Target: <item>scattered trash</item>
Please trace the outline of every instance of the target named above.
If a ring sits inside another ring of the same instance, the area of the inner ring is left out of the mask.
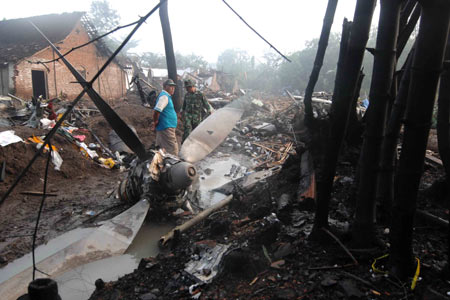
[[[2,146],[3,147],[8,145],[11,144],[19,142],[23,142],[22,138],[16,135],[15,134],[13,130],[8,130],[0,133],[0,146]]]
[[[63,162],[63,160],[59,153],[56,151],[52,151],[51,154],[52,159],[52,163],[53,163],[55,167],[54,168],[55,170],[60,171],[61,166]]]

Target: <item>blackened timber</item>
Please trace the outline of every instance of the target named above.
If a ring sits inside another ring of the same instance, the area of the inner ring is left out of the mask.
[[[405,27],[408,22],[408,20],[410,17],[411,13],[416,6],[419,6],[417,2],[417,0],[407,0],[402,3],[402,7],[401,10],[399,28],[401,29]]]
[[[391,207],[394,196],[394,168],[396,164],[397,154],[397,145],[407,100],[410,81],[410,75],[414,50],[414,46],[408,55],[407,61],[402,69],[402,74],[399,91],[396,97],[389,117],[382,144],[380,158],[380,164],[379,171],[377,175],[376,200],[380,205],[380,210],[379,214],[382,220],[386,221],[390,220],[391,214]]]
[[[441,76],[438,103],[437,128],[438,146],[439,152],[446,174],[447,180],[450,180],[450,69],[446,69]],[[446,60],[450,59],[450,44],[448,42],[446,52]]]
[[[377,0],[358,0],[356,6],[353,24],[343,71],[341,86],[339,89],[339,95],[333,95],[333,100],[330,117],[331,126],[323,166],[321,177],[321,186],[318,190],[317,206],[314,226],[314,230],[319,231],[320,227],[328,226],[328,206],[333,184],[339,154],[345,134],[354,94],[362,64],[365,50],[369,36],[373,15]]]
[[[438,145],[439,153],[445,170],[446,176],[447,188],[450,187],[450,69],[446,66],[447,68],[441,76],[439,92],[438,105],[437,127]],[[447,227],[447,259],[446,272],[450,271],[450,224]],[[445,58],[448,62],[450,58],[450,38],[447,42],[447,46]],[[446,203],[449,203],[448,198]]]
[[[181,84],[178,81],[176,62],[175,58],[173,45],[170,25],[168,13],[168,1],[161,0],[161,6],[159,11],[162,29],[165,47],[165,53],[168,72],[168,77],[174,81],[177,85],[173,98],[174,105],[176,112],[179,112],[182,107],[183,100],[181,96],[182,88]]]
[[[415,28],[420,16],[421,12],[421,6],[417,5],[411,15],[408,22],[405,26],[401,27],[400,26],[400,31],[397,44],[397,59],[400,57],[414,29]]]
[[[412,248],[413,226],[414,218],[417,202],[417,196],[420,180],[423,170],[424,160],[437,88],[443,62],[445,48],[449,31],[450,11],[450,0],[420,0],[419,2],[422,6],[422,14],[416,48],[414,55],[405,119],[403,141],[396,179],[395,197],[392,212],[390,239],[391,244],[390,253],[390,267],[392,275],[402,279],[414,274],[415,266],[415,261]]]
[[[305,92],[304,104],[305,106],[305,118],[306,124],[308,127],[313,118],[312,101],[312,95],[320,73],[328,43],[330,33],[333,22],[338,0],[329,0],[325,16],[324,18],[322,30],[314,63],[313,68]]]
[[[350,112],[346,136],[346,142],[350,145],[360,144],[360,138],[362,131],[362,125],[358,118],[357,111],[358,101],[362,85],[365,75],[362,68],[359,75],[358,81],[353,98],[351,111]],[[367,115],[367,109],[365,113]]]
[[[335,84],[334,88],[333,97],[334,99],[338,99],[341,92],[342,83],[342,79],[344,76],[344,69],[345,59],[347,55],[348,44],[352,26],[352,22],[348,22],[345,17],[343,24],[342,35],[340,45],[340,49],[335,80]],[[328,218],[329,202],[329,198],[319,195],[320,191],[324,193],[324,195],[332,192],[324,189],[331,189],[331,186],[327,185],[323,187],[322,186],[321,178],[324,177],[324,173],[319,173],[319,179],[317,182],[317,195],[315,219],[315,226],[318,228],[328,226]],[[326,161],[324,157],[320,163],[320,170],[324,170],[326,167],[325,165]],[[336,105],[331,105],[331,115],[333,115],[333,109]],[[322,232],[320,229],[318,232]]]
[[[397,42],[401,3],[405,0],[381,0],[381,7],[373,69],[371,85],[369,95],[370,104],[366,117],[366,124],[363,143],[360,154],[359,163],[360,173],[356,205],[355,225],[353,228],[353,236],[358,246],[367,247],[375,240],[374,222],[375,218],[375,193],[378,164],[381,146],[386,120],[390,94],[389,93],[393,79],[395,69],[396,61],[395,49]]]

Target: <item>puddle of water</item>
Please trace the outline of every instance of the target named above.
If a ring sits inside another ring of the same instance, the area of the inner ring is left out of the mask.
[[[154,223],[148,222],[150,223],[144,223],[134,240],[125,253],[125,254],[129,254],[135,257],[142,258],[153,256],[155,256],[159,253],[158,242],[161,237],[168,232],[177,225],[173,224],[162,224]]]
[[[99,278],[106,282],[116,280],[121,276],[132,272],[138,265],[141,259],[146,257],[155,256],[159,253],[158,242],[161,236],[165,234],[175,226],[171,224],[158,224],[149,222],[144,223],[130,246],[127,250],[124,255],[116,256],[93,262],[75,268],[53,279],[58,283],[58,288],[60,296],[65,300],[77,300],[88,299],[95,289],[95,281]]]
[[[137,266],[140,260],[128,254],[92,262],[78,267],[67,272],[53,279],[57,282],[59,295],[65,300],[79,300],[88,299],[95,289],[95,280],[101,278],[106,282],[116,280],[124,274],[131,273]]]
[[[37,262],[38,262],[48,257],[65,248],[69,245],[89,235],[95,228],[80,228],[67,232],[49,241],[47,244],[41,245],[35,249],[35,257]],[[10,263],[0,270],[0,283],[1,283],[14,276],[26,269],[32,266],[32,257],[31,252],[18,259]]]

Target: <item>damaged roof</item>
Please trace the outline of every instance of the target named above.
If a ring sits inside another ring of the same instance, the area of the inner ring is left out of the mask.
[[[85,12],[72,12],[74,13],[51,14],[11,20],[0,21],[0,62],[16,62],[23,58],[30,56],[48,46],[48,44],[29,22],[31,21],[54,43],[61,41],[68,36]]]

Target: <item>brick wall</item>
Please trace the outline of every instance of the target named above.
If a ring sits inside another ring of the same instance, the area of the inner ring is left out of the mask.
[[[46,77],[49,99],[66,95],[68,100],[72,100],[82,91],[81,87],[67,68],[62,62],[53,62],[43,65],[36,62],[53,60],[57,56],[49,46],[30,57],[26,58],[15,65],[15,71],[14,83],[16,95],[24,99],[30,99],[33,94],[31,74],[33,69],[43,71]],[[126,88],[125,73],[116,63],[112,62],[97,80],[94,84],[94,89],[106,100],[115,100],[125,96]],[[92,78],[108,58],[101,55],[93,43],[76,50],[65,57],[80,73],[85,75],[88,81]],[[77,25],[74,29],[63,41],[55,44],[63,54],[73,48],[89,41],[89,37],[79,21]]]

